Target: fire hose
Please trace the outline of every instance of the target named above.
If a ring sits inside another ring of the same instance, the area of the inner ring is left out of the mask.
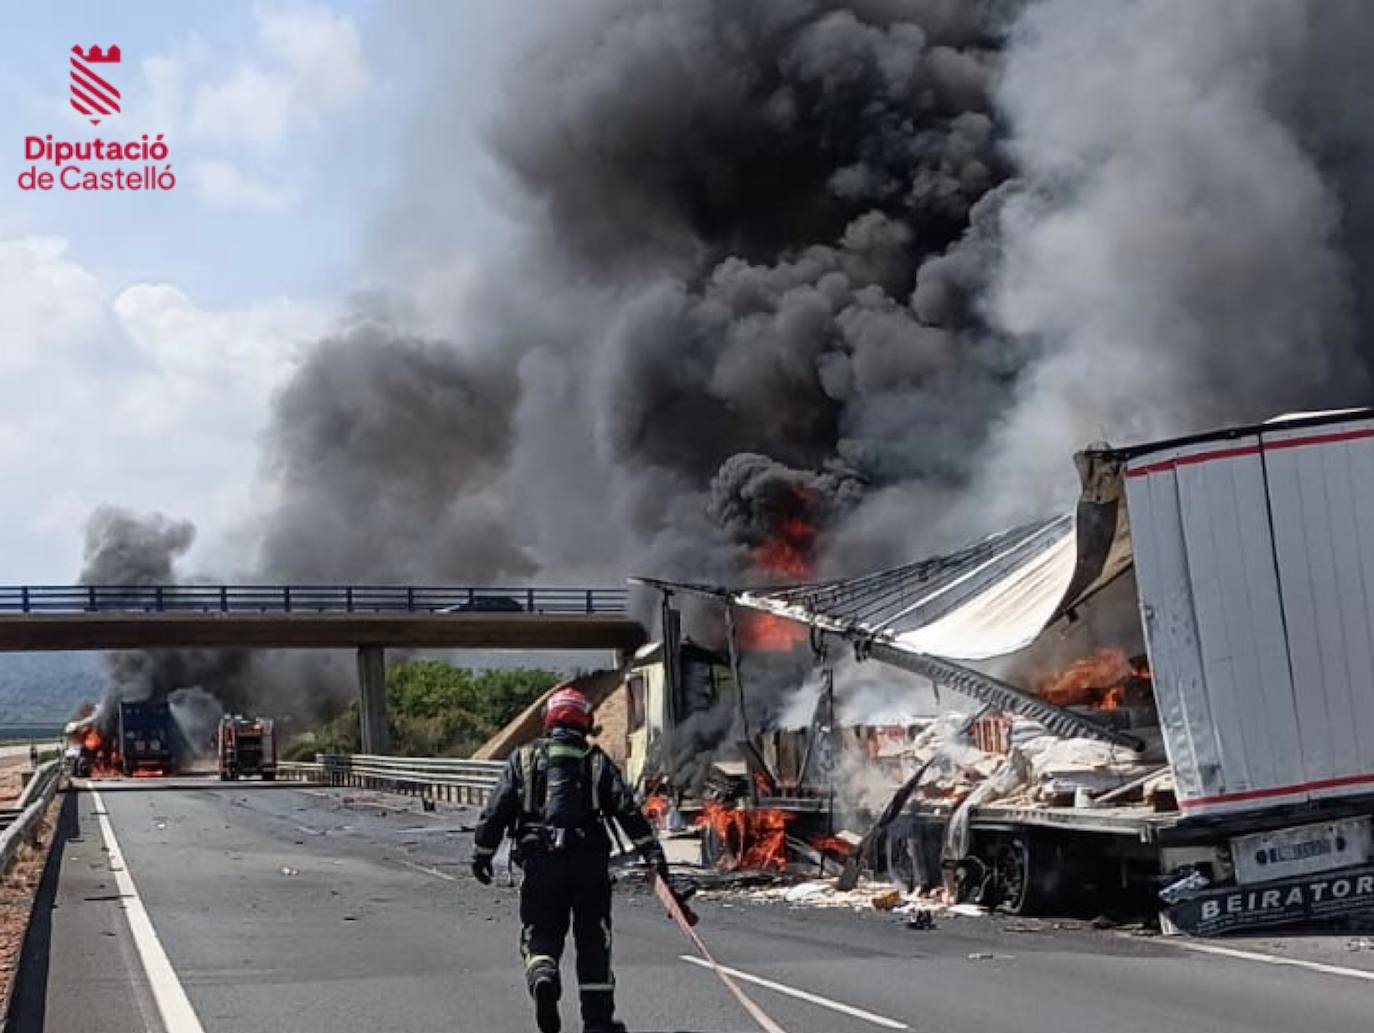
[[[650,877],[654,887],[654,891],[672,919],[691,941],[698,953],[764,1033],[787,1033],[761,1009],[718,964],[694,927],[698,917],[680,901],[677,894],[667,880],[655,871]]]

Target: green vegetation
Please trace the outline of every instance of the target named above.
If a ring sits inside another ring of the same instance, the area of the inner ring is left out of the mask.
[[[406,756],[468,756],[488,738],[561,679],[556,672],[527,669],[471,671],[437,660],[418,660],[394,664],[386,670],[391,753]],[[355,752],[361,749],[358,706],[356,701],[316,732],[312,741],[300,741],[285,753],[283,760],[307,759],[317,752]]]

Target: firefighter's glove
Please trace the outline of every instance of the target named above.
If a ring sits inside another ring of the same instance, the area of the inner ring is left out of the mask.
[[[474,876],[482,885],[490,885],[493,879],[493,853],[488,851],[476,851],[472,857],[471,869]]]
[[[671,886],[669,867],[665,856],[661,848],[646,853],[646,860],[653,872]]]

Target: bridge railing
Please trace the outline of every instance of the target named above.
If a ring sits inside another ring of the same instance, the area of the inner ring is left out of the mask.
[[[485,802],[498,781],[504,762],[445,758],[418,758],[360,754],[317,754],[314,762],[283,762],[278,764],[278,776],[283,779],[298,780],[339,787],[352,787],[401,793],[427,799],[480,805]]]
[[[488,587],[329,585],[21,585],[0,587],[0,613],[164,612],[447,613],[621,614],[626,611],[627,590],[619,587]]]

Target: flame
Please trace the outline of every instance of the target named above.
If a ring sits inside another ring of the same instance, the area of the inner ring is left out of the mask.
[[[757,570],[777,578],[796,580],[807,578],[810,573],[812,552],[815,544],[816,528],[799,516],[783,518],[774,528],[772,536],[756,548],[751,556],[753,567]]]
[[[90,763],[89,778],[109,778],[120,777],[122,760],[114,740],[105,737],[95,725],[89,725],[80,735],[79,744],[83,752],[89,756]]]
[[[749,611],[743,615],[739,630],[741,647],[746,649],[771,652],[789,652],[806,641],[808,633],[806,626],[788,619],[757,611]]]
[[[857,852],[857,847],[843,839],[831,836],[816,836],[808,838],[810,845],[825,854],[836,855],[843,858],[848,858]]]
[[[785,871],[787,866],[786,828],[793,815],[781,810],[732,808],[715,801],[707,801],[695,824],[711,828],[725,848],[725,854],[717,865],[726,870]]]
[[[661,793],[656,793],[646,798],[641,809],[651,825],[660,828],[665,827],[666,817],[672,806],[670,799]]]
[[[1117,709],[1125,704],[1127,682],[1134,679],[1150,680],[1150,668],[1143,662],[1131,663],[1122,649],[1109,647],[1100,649],[1090,656],[1075,661],[1059,674],[1043,680],[1037,687],[1038,694],[1048,702],[1063,706],[1078,705],[1090,706],[1109,711]]]

